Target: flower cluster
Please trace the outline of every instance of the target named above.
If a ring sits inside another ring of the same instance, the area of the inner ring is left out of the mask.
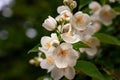
[[[40,67],[44,69],[47,69],[48,72],[51,72],[51,75],[54,80],[58,80],[64,76],[68,79],[73,79],[75,75],[75,71],[74,66],[75,66],[77,61],[80,57],[80,54],[84,52],[87,54],[88,58],[92,58],[97,54],[98,48],[100,45],[99,39],[93,36],[96,32],[100,30],[101,24],[108,25],[109,25],[112,23],[112,19],[114,19],[115,18],[117,14],[113,11],[109,5],[106,5],[102,6],[98,3],[94,1],[89,4],[89,8],[91,9],[91,15],[86,14],[88,13],[83,13],[82,11],[78,11],[75,13],[73,13],[73,9],[76,8],[77,4],[76,1],[72,0],[65,0],[63,1],[64,5],[58,7],[57,10],[57,11],[59,15],[55,18],[54,18],[50,16],[46,19],[42,25],[45,29],[49,31],[53,31],[55,33],[51,33],[51,36],[43,36],[41,39],[40,44],[41,42],[41,47],[39,47],[39,55],[38,59],[40,63]],[[88,48],[82,47],[79,48],[79,51],[77,51],[73,48],[73,44],[78,42],[82,42],[89,46]],[[44,54],[44,58],[43,56]]]

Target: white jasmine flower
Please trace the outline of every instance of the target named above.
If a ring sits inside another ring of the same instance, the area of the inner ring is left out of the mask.
[[[63,44],[59,44],[61,45],[59,46],[55,49],[54,54],[55,65],[59,68],[64,68],[68,66],[74,66],[75,65],[77,60],[79,56],[77,52],[73,49],[71,44],[67,43],[61,43]]]
[[[98,13],[100,11],[101,7],[101,6],[98,2],[94,1],[92,1],[89,5],[89,7],[92,11],[92,13]]]
[[[105,25],[110,25],[112,22],[112,18],[113,20],[116,16],[116,14],[109,5],[104,5],[99,14],[100,21]]]
[[[83,41],[85,40],[83,39],[87,39],[85,38],[89,36],[90,37],[96,32],[95,28],[91,23],[90,26],[88,26],[85,30],[81,31],[77,30],[76,33],[77,34],[80,36],[80,40]]]
[[[75,34],[72,30],[71,24],[69,23],[63,26],[63,33],[61,35],[62,38],[65,42],[70,43],[75,43],[79,41],[80,41],[80,39],[79,35]]]
[[[93,58],[96,54],[98,50],[97,49],[97,48],[100,44],[99,40],[95,37],[87,36],[86,35],[86,40],[85,38],[83,42],[87,44],[87,46],[88,44],[90,48],[80,48],[81,53],[82,52],[86,52],[88,56],[88,58]]]
[[[65,10],[61,12],[60,15],[59,14],[56,18],[57,21],[64,21],[62,20],[70,21],[70,19],[72,15],[72,14],[69,10]]]
[[[46,69],[47,69],[49,73],[55,66],[54,64],[54,60],[53,55],[49,55],[49,53],[47,57],[46,55],[46,58],[42,60],[40,64],[41,68]]]
[[[52,76],[54,80],[58,80],[64,76],[68,79],[71,80],[74,78],[75,74],[75,69],[73,67],[69,67],[69,66],[65,68],[59,68],[55,67],[51,72],[51,76]]]
[[[114,11],[112,9],[109,5],[104,5],[102,8],[101,5],[97,2],[94,1],[89,4],[89,8],[91,9],[93,13],[91,17],[91,20],[95,22],[100,22],[107,26],[108,25],[112,24],[112,18],[113,20],[116,16],[118,14]]]
[[[53,51],[55,47],[57,47],[59,45],[59,41],[57,37],[57,34],[53,33],[52,32],[51,37],[45,36],[41,38],[41,43],[42,47],[39,47],[39,50],[45,53],[47,52],[45,51]]]
[[[55,19],[50,16],[48,16],[48,17],[44,22],[42,25],[43,27],[49,31],[51,31],[55,29],[57,25],[57,23]]]
[[[76,13],[74,13],[76,14],[72,17],[71,22],[72,25],[75,29],[83,31],[84,30],[89,26],[91,20],[90,19],[89,15],[81,12],[80,11]]]

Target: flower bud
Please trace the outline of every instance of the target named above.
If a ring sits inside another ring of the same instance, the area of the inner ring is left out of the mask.
[[[55,29],[57,24],[56,20],[52,17],[50,16],[48,16],[48,17],[44,22],[42,25],[43,27],[49,31],[51,31]]]

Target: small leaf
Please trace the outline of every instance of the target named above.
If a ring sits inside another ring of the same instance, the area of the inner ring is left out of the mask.
[[[28,55],[30,53],[39,52],[38,48],[40,45],[41,44],[37,44],[35,47],[28,51]]]
[[[94,36],[98,38],[102,43],[105,43],[115,45],[119,45],[120,47],[120,41],[116,38],[112,36],[102,33],[96,33]]]
[[[79,3],[80,1],[79,10],[80,10],[84,7],[88,5],[92,0],[80,0]]]
[[[78,61],[75,67],[76,70],[79,71],[83,72],[84,73],[89,76],[98,80],[105,80],[105,79],[101,73],[99,71],[95,65],[90,62],[86,61]]]
[[[79,51],[79,48],[88,48],[90,47],[86,44],[80,41],[79,42],[72,44],[74,49],[78,51]]]

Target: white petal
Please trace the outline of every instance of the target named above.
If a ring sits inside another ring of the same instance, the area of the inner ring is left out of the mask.
[[[105,25],[110,25],[112,23],[112,19],[116,17],[116,13],[113,11],[112,10],[110,6],[108,5],[104,5],[99,14],[100,21]]]
[[[41,44],[43,48],[48,49],[50,47],[50,43],[51,39],[50,37],[45,36],[41,38]]]
[[[63,43],[59,46],[63,49],[61,50],[65,50],[72,49],[72,45],[69,43]]]
[[[42,47],[39,47],[39,51],[40,51],[44,53],[46,53],[48,51]]]
[[[79,11],[80,12],[75,13],[74,17],[71,18],[71,23],[74,28],[78,30],[81,30],[82,31],[86,29],[90,23],[91,20],[88,14],[83,13]]]
[[[50,16],[48,16],[48,17],[44,22],[42,25],[43,27],[49,31],[51,31],[55,29],[57,24],[56,20]]]
[[[100,11],[101,7],[101,6],[98,2],[94,1],[90,3],[89,6],[89,7],[92,11],[92,12],[96,13],[94,12]]]
[[[87,47],[86,52],[88,56],[88,58],[92,58],[96,55],[97,51],[97,48],[93,47],[95,48],[88,48]]]
[[[66,61],[69,65],[70,66],[75,66],[76,62],[79,57],[78,52],[74,50],[71,49],[67,52],[69,53],[66,57],[67,60]]]
[[[75,71],[73,67],[69,67],[65,69],[65,77],[68,79],[72,80],[75,76]]]
[[[62,57],[61,52],[61,47],[59,46],[54,50],[54,54],[52,55],[54,55],[55,65],[59,68],[65,68],[68,64],[65,59],[65,57]]]
[[[49,72],[55,67],[54,64],[55,63],[49,63],[48,64],[47,59],[43,59],[45,60],[42,60],[40,64],[41,68],[49,70],[47,71]]]
[[[64,76],[63,71],[55,67],[51,72],[51,75],[54,80],[58,80]]]
[[[70,11],[70,9],[66,6],[60,6],[57,8],[57,12],[60,14],[62,11],[66,10]]]
[[[51,36],[52,39],[57,40],[58,40],[57,34],[56,33],[52,33]]]

